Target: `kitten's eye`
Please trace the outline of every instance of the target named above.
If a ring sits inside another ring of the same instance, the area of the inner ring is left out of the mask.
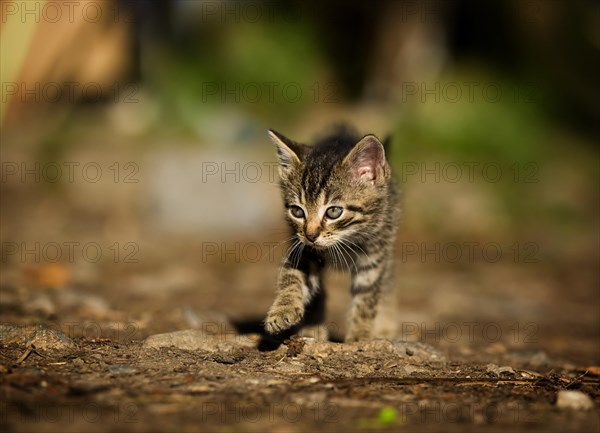
[[[336,219],[340,217],[343,211],[343,207],[333,206],[329,207],[326,211],[326,216],[330,219]]]
[[[304,218],[304,211],[298,206],[291,206],[290,209],[291,214],[295,217],[298,218]]]

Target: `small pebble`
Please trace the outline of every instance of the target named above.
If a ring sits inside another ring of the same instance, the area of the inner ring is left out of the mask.
[[[578,391],[562,390],[558,392],[556,404],[559,409],[576,410],[590,410],[593,408],[594,404],[590,397],[582,392]]]
[[[138,371],[136,369],[127,364],[115,364],[108,367],[108,368],[111,374],[116,375],[127,375],[134,374]]]
[[[75,358],[72,362],[73,366],[77,367],[81,367],[85,365],[85,362],[80,358]]]
[[[507,373],[511,375],[515,375],[516,373],[512,367],[508,366],[499,366],[495,364],[491,363],[487,365],[486,366],[486,371],[490,373],[493,373],[499,376],[504,373]]]

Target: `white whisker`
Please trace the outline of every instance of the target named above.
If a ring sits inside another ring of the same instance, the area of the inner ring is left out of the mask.
[[[347,249],[351,252],[349,253],[355,253],[351,246],[350,246],[344,242],[346,242],[344,239],[340,238],[339,240],[339,244],[341,248]],[[355,261],[351,254],[348,254],[349,259],[351,260],[353,265],[356,272],[358,272],[357,266]]]
[[[290,247],[287,252],[285,258],[281,263],[278,270],[278,276],[277,278],[279,282],[281,274],[281,273],[283,269],[288,262],[292,263],[291,259],[296,250],[301,242],[301,241],[297,239]]]

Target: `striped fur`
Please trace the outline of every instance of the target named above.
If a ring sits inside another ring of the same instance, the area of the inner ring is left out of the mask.
[[[324,290],[322,286],[322,273],[327,266],[346,269],[352,274],[351,294],[353,298],[346,341],[366,340],[373,337],[374,323],[382,296],[391,290],[393,277],[393,248],[397,225],[397,191],[382,143],[373,134],[362,137],[345,128],[311,146],[299,144],[270,129],[269,135],[276,144],[279,158],[280,186],[286,211],[286,218],[291,230],[293,242],[281,266],[278,278],[276,296],[265,321],[265,329],[270,335],[289,330],[318,327],[324,320]],[[321,331],[320,337],[327,338]]]

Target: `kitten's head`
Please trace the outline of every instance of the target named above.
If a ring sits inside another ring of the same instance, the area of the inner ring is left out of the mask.
[[[391,170],[385,158],[384,145],[373,135],[367,135],[361,138],[345,129],[324,139],[313,146],[308,146],[295,142],[270,129],[269,136],[276,143],[279,159],[280,184],[286,209],[286,218],[299,239],[305,244],[320,250],[326,249],[339,244],[350,245],[362,237],[366,239],[375,234],[382,223],[382,214],[387,201]]]

